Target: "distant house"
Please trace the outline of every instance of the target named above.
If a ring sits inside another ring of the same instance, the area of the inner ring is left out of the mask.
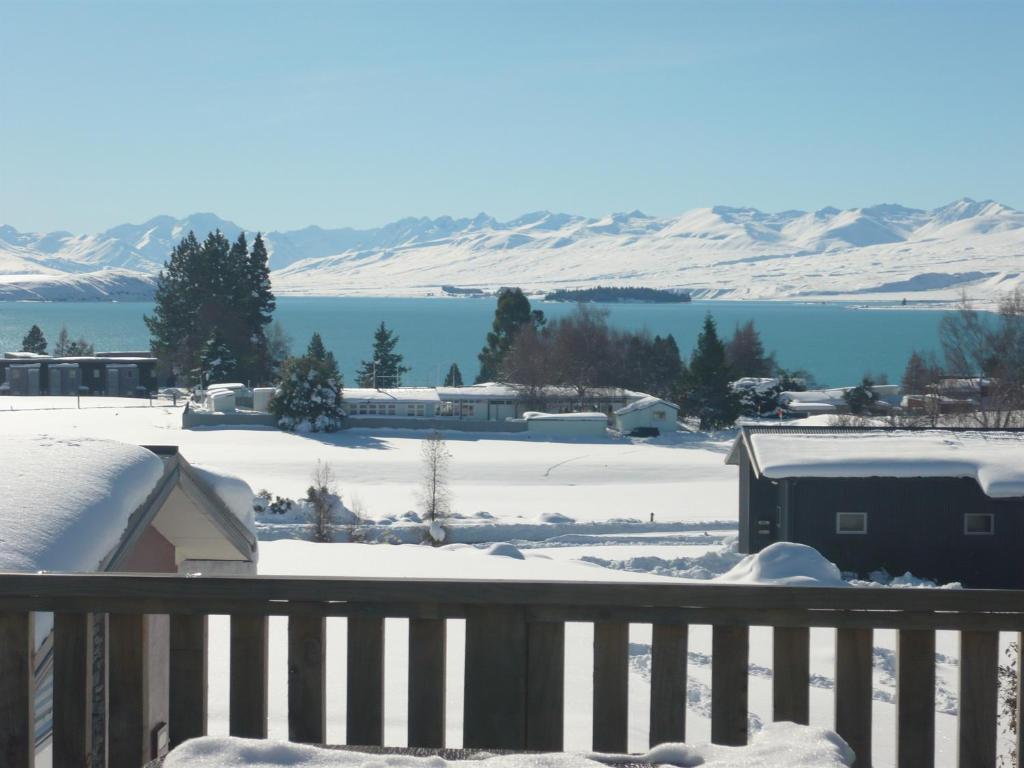
[[[155,391],[157,387],[156,369],[158,360],[147,352],[103,352],[88,356],[58,357],[22,352],[7,352],[0,360],[0,394],[32,396],[43,395],[73,395],[82,394],[116,396],[135,396]]]
[[[239,575],[255,574],[258,550],[254,527],[251,489],[242,480],[190,465],[174,447],[140,447],[102,439],[5,436],[0,443],[0,571],[133,572]],[[165,659],[169,640],[168,616],[146,616],[147,650],[156,680],[161,680],[160,659]],[[40,690],[49,684],[52,661],[51,619],[41,615],[36,622],[37,653],[36,686]],[[36,697],[37,746],[44,747],[49,737],[51,698],[42,690]],[[149,700],[145,717],[148,729],[167,722],[167,689]],[[97,666],[103,666],[106,618],[92,617]],[[103,750],[103,719],[95,720],[94,749]],[[103,674],[96,674],[97,694],[102,697]]]
[[[668,431],[676,431],[678,427],[678,406],[662,399],[651,396],[646,396],[614,411],[613,416],[613,424],[618,431],[624,434],[632,434],[636,432],[647,434],[657,434]]]
[[[858,428],[743,426],[726,461],[739,467],[739,549],[745,553],[757,552],[775,541],[794,541],[812,546],[844,570],[864,575],[883,568],[895,576],[909,571],[917,576],[979,588],[1024,588],[1024,431],[912,430]]]

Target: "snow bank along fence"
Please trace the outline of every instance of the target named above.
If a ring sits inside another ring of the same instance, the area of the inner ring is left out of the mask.
[[[384,618],[409,617],[408,746],[443,747],[445,738],[446,618],[466,619],[463,746],[520,750],[560,750],[563,746],[565,621],[594,622],[593,747],[597,751],[626,752],[629,623],[653,623],[650,743],[686,739],[688,625],[713,626],[711,740],[725,745],[747,743],[749,626],[774,626],[774,719],[807,723],[809,706],[809,627],[836,628],[835,728],[859,754],[857,766],[870,766],[872,711],[872,630],[878,628],[898,629],[897,766],[927,767],[935,762],[935,630],[959,630],[961,642],[958,754],[960,767],[996,765],[999,631],[1024,639],[1024,591],[843,589],[772,586],[249,577],[201,577],[100,574],[0,574],[0,762],[9,768],[31,766],[32,730],[31,650],[33,611],[55,611],[53,733],[54,767],[81,765],[90,745],[90,654],[87,612],[108,614],[108,689],[109,766],[138,768],[152,753],[145,717],[164,695],[171,745],[205,733],[207,706],[207,615],[230,614],[230,730],[233,735],[265,739],[268,725],[268,616],[288,616],[288,722],[291,741],[325,742],[326,653],[347,653],[347,742],[356,745],[382,745],[384,729]],[[151,659],[143,615],[170,614],[170,659]],[[326,648],[325,617],[347,616],[347,650]]]

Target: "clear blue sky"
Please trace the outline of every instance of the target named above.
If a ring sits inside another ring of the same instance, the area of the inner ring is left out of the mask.
[[[374,226],[407,215],[472,215],[483,210],[502,219],[542,208],[593,215],[637,208],[659,216],[711,204],[746,205],[772,210],[896,202],[930,208],[964,195],[1024,206],[1024,2],[616,2],[80,2],[0,0],[0,221],[22,229],[91,232],[157,215],[212,211],[247,227]]]

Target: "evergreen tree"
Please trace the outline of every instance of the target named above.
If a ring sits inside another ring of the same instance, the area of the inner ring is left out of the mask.
[[[732,337],[725,347],[726,353],[726,360],[735,378],[748,377],[765,378],[774,376],[777,368],[773,353],[766,355],[759,333],[756,329],[752,319],[744,324],[737,326]]]
[[[874,382],[869,376],[865,375],[860,385],[847,390],[843,394],[843,398],[852,414],[858,415],[871,412],[880,398],[874,390]]]
[[[516,334],[524,325],[531,324],[539,330],[545,323],[543,311],[532,310],[529,301],[520,288],[502,288],[498,294],[497,304],[491,330],[486,336],[486,345],[479,354],[480,370],[476,380],[479,383],[498,380],[501,376],[502,364]]]
[[[155,295],[154,314],[143,317],[151,336],[151,350],[160,361],[162,372],[170,375],[173,381],[188,376],[196,364],[201,340],[196,302],[206,289],[201,268],[201,247],[193,232],[189,232],[174,248],[164,270],[159,273]]]
[[[215,330],[203,346],[200,353],[200,366],[202,373],[203,383],[207,385],[211,383],[223,383],[229,381],[236,371],[237,361],[231,350],[219,333]]]
[[[238,367],[235,375],[247,381],[268,381],[271,374],[271,362],[265,329],[275,305],[268,278],[266,249],[261,237],[257,236],[250,255],[244,232],[232,245],[219,230],[209,234],[201,244],[191,231],[174,249],[158,278],[154,314],[144,318],[151,335],[151,349],[161,361],[163,373],[182,378],[200,367],[200,354],[214,329],[236,357]]]
[[[671,333],[665,339],[658,335],[654,337],[651,352],[647,388],[642,390],[663,399],[670,399],[673,395],[675,386],[681,377],[684,369],[677,343]]]
[[[444,386],[449,387],[459,387],[463,386],[463,378],[460,370],[457,364],[453,362],[450,367],[444,380]]]
[[[400,338],[382,322],[374,333],[373,354],[371,359],[362,361],[361,366],[357,374],[359,386],[371,388],[384,388],[401,386],[401,376],[411,369],[402,365],[403,356],[394,351]]]
[[[739,402],[730,385],[731,373],[726,361],[725,347],[718,336],[716,324],[709,312],[705,318],[703,328],[698,338],[696,347],[692,354],[689,367],[682,379],[678,404],[685,415],[697,417],[700,422],[700,429],[706,431],[731,426],[739,415]]]
[[[46,354],[47,342],[42,330],[36,325],[32,325],[22,341],[21,351],[39,354]]]
[[[280,427],[288,430],[333,431],[340,426],[345,416],[342,398],[342,378],[332,355],[325,350],[321,358],[309,353],[301,357],[287,359],[282,366],[281,386],[271,403],[271,410],[277,419]],[[317,333],[310,343],[310,349],[323,349],[322,342],[315,344],[318,339]]]
[[[941,369],[933,354],[923,355],[914,350],[908,361],[901,380],[901,389],[904,394],[926,394],[930,386],[937,383],[941,377]]]
[[[276,300],[271,289],[268,252],[261,234],[257,233],[247,262],[246,281],[248,289],[247,304],[247,323],[252,341],[251,364],[254,376],[262,380],[267,380],[271,375],[274,365],[266,330],[271,321],[276,305]]]

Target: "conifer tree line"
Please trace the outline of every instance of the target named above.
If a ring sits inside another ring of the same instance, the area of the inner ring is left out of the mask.
[[[257,233],[251,249],[243,232],[233,244],[218,230],[209,234],[201,243],[192,231],[175,247],[158,277],[153,314],[144,318],[151,335],[151,349],[162,363],[162,373],[176,383],[198,383],[196,371],[207,381],[227,374],[254,385],[270,382],[277,361],[272,359],[267,332],[276,305],[270,282],[267,250],[261,235]],[[203,368],[216,360],[221,362],[213,371]]]

